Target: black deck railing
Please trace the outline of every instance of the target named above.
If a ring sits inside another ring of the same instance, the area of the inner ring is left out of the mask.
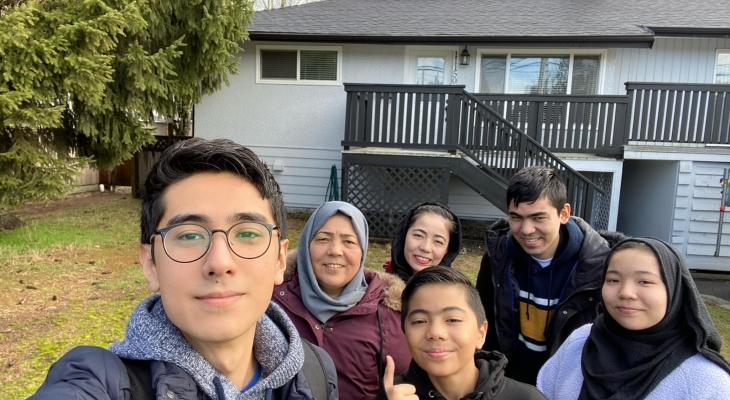
[[[346,122],[343,146],[371,146],[409,148],[455,150],[457,145],[453,124],[449,127],[447,115],[449,104],[463,93],[464,86],[422,85],[402,85],[344,84],[347,93]]]
[[[655,83],[645,83],[627,82],[626,87],[632,110],[627,141],[716,144],[730,145],[730,85]]]
[[[548,166],[554,169],[566,185],[569,199],[575,215],[581,216],[588,220],[592,219],[594,205],[599,203],[595,197],[601,197],[601,204],[608,205],[608,198],[605,192],[554,154],[500,115],[492,108],[485,105],[482,100],[471,94],[464,92],[460,95],[458,148],[478,163],[486,173],[498,175],[505,184],[520,169],[527,166]],[[609,221],[592,221],[598,226],[606,226]]]
[[[391,147],[454,151],[460,151],[474,161],[486,173],[505,184],[516,171],[526,166],[539,165],[550,166],[556,170],[568,187],[568,194],[576,215],[591,217],[595,196],[607,196],[602,190],[499,114],[461,86],[374,85],[370,84],[344,84],[347,95],[345,134],[342,144],[345,148],[354,147]]]
[[[555,152],[588,153],[614,156],[621,154],[625,133],[628,96],[604,96],[535,95],[497,94],[475,94],[474,96],[492,108],[526,134],[543,146]]]

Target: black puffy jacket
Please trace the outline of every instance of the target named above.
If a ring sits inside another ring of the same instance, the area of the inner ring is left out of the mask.
[[[489,321],[488,334],[484,349],[500,351],[509,357],[519,333],[518,319],[516,307],[519,288],[515,279],[509,272],[512,266],[506,245],[510,230],[508,221],[504,218],[492,225],[487,232],[485,253],[482,260],[476,284]],[[547,333],[548,351],[552,355],[573,330],[594,320],[597,314],[597,306],[600,300],[604,262],[611,245],[625,236],[617,232],[596,231],[586,222],[578,217],[571,217],[585,235],[579,253],[579,264],[565,290],[564,300],[558,305]]]
[[[55,400],[59,399],[96,400],[130,400],[132,391],[129,377],[126,367],[119,357],[102,347],[82,346],[73,349],[53,364],[44,383],[29,400]],[[181,368],[171,363],[160,361],[150,361],[150,376],[156,399],[175,400],[203,400],[209,398],[196,384],[193,378]],[[295,377],[282,387],[267,392],[265,398],[273,400],[313,400],[312,393],[301,370]],[[330,358],[320,348],[314,348],[321,358],[329,361],[330,368],[325,367],[326,379],[336,388],[336,374]],[[336,390],[329,399],[337,399]]]

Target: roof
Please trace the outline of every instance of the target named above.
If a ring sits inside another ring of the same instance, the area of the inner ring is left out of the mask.
[[[730,8],[725,0],[549,0],[462,0],[458,1],[438,0],[323,0],[323,1],[255,13],[254,24],[248,29],[252,40],[287,40],[331,42],[420,43],[498,44],[513,43],[550,43],[561,42],[573,46],[587,46],[597,44],[623,46],[650,46],[655,35],[702,36],[715,36],[730,37]]]

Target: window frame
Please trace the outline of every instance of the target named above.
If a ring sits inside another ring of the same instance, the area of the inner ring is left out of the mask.
[[[455,46],[438,46],[416,45],[406,45],[404,55],[404,62],[403,81],[407,84],[416,84],[416,73],[417,57],[444,57],[446,62],[445,69],[445,81],[444,85],[452,85],[457,84],[452,82],[452,78],[454,71],[458,66],[456,65],[457,53],[460,50]]]
[[[713,72],[713,84],[720,84],[717,80],[718,64],[719,58],[721,54],[726,54],[730,55],[730,49],[716,49],[716,54],[714,59]]]
[[[256,45],[256,84],[263,84],[301,85],[309,85],[342,86],[342,46],[322,46],[300,45],[270,45]],[[301,51],[337,51],[337,61],[336,80],[310,80],[300,79],[301,71]],[[288,50],[297,52],[296,79],[269,79],[261,77],[262,72],[261,61],[262,63],[261,50]]]
[[[481,60],[483,55],[502,55],[506,57],[505,80],[505,88],[504,92],[499,94],[515,94],[510,92],[510,64],[512,56],[520,56],[525,55],[547,57],[552,56],[569,55],[568,80],[566,87],[566,95],[571,96],[573,75],[574,61],[575,56],[599,56],[599,66],[597,92],[595,95],[599,95],[603,94],[606,69],[606,59],[607,49],[554,49],[532,48],[479,48],[476,52],[475,78],[474,83],[475,93],[482,93],[481,82]]]

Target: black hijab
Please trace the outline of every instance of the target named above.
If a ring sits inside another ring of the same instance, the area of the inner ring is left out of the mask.
[[[438,207],[450,214],[454,222],[455,228],[454,233],[450,235],[447,251],[439,265],[442,266],[450,266],[459,253],[461,247],[462,237],[462,228],[459,218],[447,207],[441,204],[433,202],[425,202],[412,207],[402,221],[392,241],[391,252],[392,272],[399,276],[404,281],[408,281],[414,272],[406,260],[404,250],[407,232],[413,222],[413,216],[418,208],[429,205]]]
[[[637,331],[628,330],[619,325],[603,308],[595,321],[582,352],[581,364],[584,380],[579,399],[643,399],[669,374],[684,361],[698,352],[730,373],[730,365],[720,356],[721,339],[684,261],[671,246],[660,240],[649,238],[630,238],[617,243],[610,252],[607,260],[627,242],[643,243],[650,248],[658,259],[663,279],[668,292],[667,311],[663,319],[653,327]],[[607,265],[604,269],[604,280],[607,269]]]

